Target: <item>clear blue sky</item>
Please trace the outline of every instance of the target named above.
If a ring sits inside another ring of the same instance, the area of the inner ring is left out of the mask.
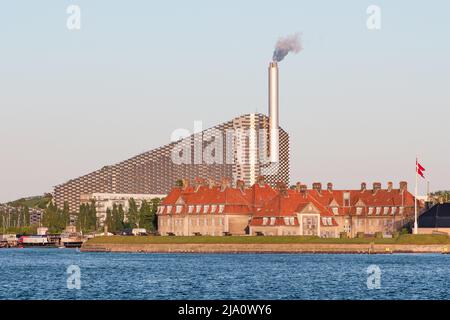
[[[297,32],[302,32],[304,50],[299,55],[289,55],[280,65],[280,121],[291,137],[291,181],[334,183],[337,188],[357,188],[362,180],[368,183],[407,180],[413,189],[415,154],[420,153],[432,189],[450,189],[449,121],[450,117],[450,1],[424,1],[146,1],[14,0],[0,2],[0,202],[50,191],[54,185],[169,142],[171,132],[178,127],[192,129],[194,120],[202,120],[207,128],[244,113],[267,112],[267,65],[278,37]],[[381,31],[369,31],[366,26],[366,8],[373,3],[382,9]],[[81,7],[81,31],[70,31],[66,28],[67,8],[71,3]]]

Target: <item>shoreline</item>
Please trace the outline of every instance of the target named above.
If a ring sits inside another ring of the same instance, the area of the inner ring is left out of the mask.
[[[80,249],[81,252],[111,252],[134,253],[197,253],[232,254],[258,253],[265,254],[271,253],[296,254],[377,254],[413,253],[438,253],[445,254],[449,253],[449,245],[445,244],[429,244],[425,245],[413,244],[329,244],[307,243],[273,244],[268,243],[260,244],[247,244],[229,243],[225,244],[213,243],[168,243],[146,244],[89,243],[89,240]]]

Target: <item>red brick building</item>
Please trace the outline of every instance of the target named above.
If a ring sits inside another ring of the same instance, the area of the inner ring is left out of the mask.
[[[330,182],[324,191],[320,183],[314,183],[312,190],[299,183],[293,188],[287,189],[285,184],[281,183],[274,189],[261,178],[254,185],[246,187],[242,181],[237,181],[237,187],[233,188],[225,178],[221,185],[198,178],[192,187],[185,179],[182,187],[174,187],[158,209],[158,228],[161,234],[190,235],[223,235],[229,233],[235,235],[251,234],[278,235],[318,235],[322,237],[338,237],[342,231],[353,237],[359,232],[366,234],[382,233],[389,234],[401,229],[414,216],[414,196],[408,192],[406,182],[401,182],[398,189],[393,189],[393,183],[388,183],[387,189],[382,189],[380,183],[374,183],[372,189],[368,190],[363,182],[359,190],[334,190]]]

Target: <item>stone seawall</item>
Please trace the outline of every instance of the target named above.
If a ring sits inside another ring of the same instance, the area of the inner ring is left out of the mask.
[[[191,244],[187,243],[181,244],[97,244],[88,241],[82,246],[81,251],[86,252],[131,252],[154,253],[345,253],[364,254],[397,253],[445,253],[449,252],[449,246],[444,244],[424,245],[402,244],[322,244],[304,243],[282,244]]]

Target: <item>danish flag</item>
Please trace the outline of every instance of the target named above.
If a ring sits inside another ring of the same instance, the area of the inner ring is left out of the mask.
[[[419,163],[417,159],[416,160],[416,171],[418,175],[419,175],[423,178],[425,178],[424,175],[425,168]]]

